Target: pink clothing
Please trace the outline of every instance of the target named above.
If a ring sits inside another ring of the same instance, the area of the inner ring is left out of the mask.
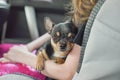
[[[45,80],[46,77],[45,76],[41,74],[37,71],[31,67],[24,64],[18,63],[4,63],[0,62],[0,76],[7,74],[13,73],[11,74],[16,73],[17,73],[25,75],[27,75],[38,80]],[[0,57],[2,57],[3,53],[6,53],[9,49],[11,47],[15,45],[13,44],[0,44]]]
[[[0,57],[2,57],[3,53],[7,53],[5,52],[9,51],[10,47],[14,46],[15,45],[19,45],[17,44],[0,44]]]

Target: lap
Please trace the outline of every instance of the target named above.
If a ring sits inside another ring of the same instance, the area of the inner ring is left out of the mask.
[[[0,76],[3,77],[3,75],[14,74],[18,74],[27,75],[29,77],[35,78],[36,79],[37,77],[37,80],[45,80],[45,76],[41,74],[37,71],[31,67],[26,65],[24,65],[20,63],[13,63],[7,62],[9,63],[4,63],[0,62]],[[2,55],[8,51],[11,47],[15,45],[20,45],[18,44],[0,44],[0,57],[2,57]]]

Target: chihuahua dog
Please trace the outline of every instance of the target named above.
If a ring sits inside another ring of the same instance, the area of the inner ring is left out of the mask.
[[[47,60],[54,60],[56,64],[57,63],[60,64],[64,63],[66,58],[68,54],[71,50],[73,47],[74,43],[73,41],[76,35],[78,30],[76,26],[71,22],[73,21],[67,21],[62,23],[56,24],[54,24],[50,18],[46,17],[45,20],[45,25],[46,29],[51,36],[51,39],[42,46],[37,52],[37,58],[36,69],[40,71],[44,69],[44,61]]]

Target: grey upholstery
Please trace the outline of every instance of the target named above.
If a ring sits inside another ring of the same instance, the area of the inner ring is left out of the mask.
[[[82,43],[80,55],[79,66],[77,72],[79,73],[81,66],[84,56],[85,49],[88,41],[91,30],[93,24],[96,17],[96,16],[101,8],[105,1],[106,0],[99,0],[96,4],[92,11],[91,12],[91,13],[87,22],[85,29]]]
[[[120,42],[119,44],[120,38],[120,8],[120,0],[106,0],[102,7],[97,15],[92,27],[91,31],[87,44],[85,51],[84,57],[81,69],[77,79],[75,80],[120,80]]]
[[[12,74],[6,74],[8,75],[4,75],[0,77],[0,80],[36,80],[32,78],[24,75]]]

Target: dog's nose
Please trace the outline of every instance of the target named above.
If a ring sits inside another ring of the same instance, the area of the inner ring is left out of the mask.
[[[65,49],[66,48],[66,44],[61,44],[60,47],[61,49]]]

